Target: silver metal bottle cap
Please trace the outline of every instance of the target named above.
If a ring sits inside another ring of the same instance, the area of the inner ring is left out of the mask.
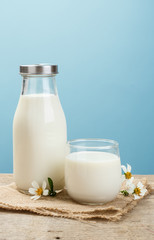
[[[33,65],[21,65],[20,68],[20,74],[23,75],[53,75],[58,74],[58,65],[54,65],[42,64],[37,64]]]

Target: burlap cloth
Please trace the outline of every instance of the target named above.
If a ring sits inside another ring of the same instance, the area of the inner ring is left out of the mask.
[[[79,204],[72,200],[70,198],[67,194],[66,190],[64,190],[60,193],[55,196],[57,197],[43,197],[35,201],[30,199],[31,196],[20,193],[16,188],[15,182],[10,184],[11,185],[0,186],[0,208],[3,209],[11,210],[26,211],[42,215],[57,217],[62,217],[71,219],[84,220],[89,220],[104,219],[108,220],[115,221],[119,220],[122,216],[132,209],[133,209],[136,204],[141,200],[134,200],[132,195],[126,197],[120,194],[119,194],[115,200],[106,204],[102,205],[93,206],[87,205],[83,205]],[[145,178],[135,181],[141,181],[148,190],[145,195],[147,195],[150,193],[151,189],[150,185],[147,182]]]

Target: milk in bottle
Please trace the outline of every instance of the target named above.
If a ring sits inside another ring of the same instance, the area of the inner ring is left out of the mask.
[[[56,87],[55,76],[58,73],[56,65],[25,65],[20,67],[20,72],[23,77],[22,91],[21,94],[14,118],[13,127],[13,147],[14,169],[14,176],[16,184],[19,190],[27,191],[31,187],[31,183],[34,179],[40,184],[49,177],[53,180],[55,189],[62,189],[64,186],[64,164],[66,140],[66,122],[64,113],[61,106]]]

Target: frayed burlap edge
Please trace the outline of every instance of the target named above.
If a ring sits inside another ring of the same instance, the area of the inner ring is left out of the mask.
[[[71,211],[61,210],[57,208],[54,209],[50,209],[45,207],[41,208],[39,207],[33,208],[35,207],[21,206],[14,206],[7,203],[1,202],[1,197],[0,200],[0,209],[4,209],[7,210],[25,212],[34,213],[39,215],[57,217],[72,219],[74,219],[82,221],[94,221],[98,219],[106,220],[111,221],[117,221],[121,219],[123,215],[124,215],[130,211],[137,205],[139,201],[141,201],[143,197],[138,200],[134,200],[132,195],[130,202],[128,202],[124,208],[108,207],[102,210],[96,206],[93,211],[89,211],[83,212],[81,211],[72,213]],[[144,185],[146,183],[147,192],[146,192],[145,196],[149,195],[151,193],[152,189],[150,185],[145,182],[147,182],[145,178],[140,180],[140,181],[144,182]],[[126,199],[127,197],[122,196]],[[6,186],[9,187],[9,185]]]

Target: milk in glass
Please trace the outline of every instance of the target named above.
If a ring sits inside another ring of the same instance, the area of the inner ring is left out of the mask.
[[[65,182],[68,193],[73,199],[81,203],[105,203],[111,201],[116,197],[120,190],[121,184],[121,165],[119,156],[115,154],[107,152],[87,151],[83,151],[79,152],[74,152],[67,155],[65,162]]]

